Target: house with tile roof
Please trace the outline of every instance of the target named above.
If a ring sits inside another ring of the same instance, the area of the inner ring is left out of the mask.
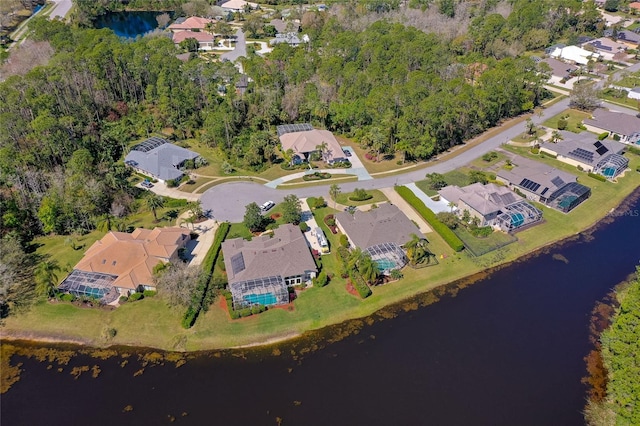
[[[299,227],[289,224],[285,224],[276,229],[272,233],[252,238],[250,241],[239,238],[229,239],[223,242],[222,248],[229,289],[232,293],[234,309],[255,305],[276,305],[289,303],[289,286],[306,283],[316,276],[317,268],[305,238]]]
[[[187,30],[173,33],[172,39],[174,44],[178,45],[185,40],[190,39],[195,39],[198,43],[198,50],[205,51],[211,50],[216,47],[215,42],[215,38],[212,34],[205,32],[196,32]]]
[[[348,160],[342,149],[342,148],[332,133],[327,130],[314,129],[310,124],[296,124],[292,125],[284,125],[278,126],[278,133],[281,144],[282,151],[286,153],[289,149],[293,154],[292,163],[299,163],[308,161],[311,154],[317,151],[321,151],[320,147],[325,146],[321,154],[323,160],[329,164],[336,162]]]
[[[477,218],[479,227],[490,226],[508,232],[537,222],[542,219],[542,212],[527,202],[520,196],[508,188],[491,183],[484,185],[480,183],[475,183],[464,187],[450,185],[438,191],[440,197],[448,203],[455,204],[457,215],[461,216],[466,210],[471,218]]]
[[[71,293],[77,296],[90,296],[102,299],[105,303],[109,303],[121,296],[126,296],[137,291],[148,290],[155,290],[155,285],[153,281],[153,269],[160,263],[166,263],[179,260],[179,250],[185,247],[190,238],[190,233],[187,229],[175,227],[157,228],[151,230],[137,227],[132,233],[110,231],[101,239],[95,242],[87,251],[81,261],[76,264],[73,270],[69,275],[60,285],[60,289]]]
[[[192,16],[185,19],[180,18],[170,25],[168,28],[171,32],[176,33],[184,31],[196,32],[200,31],[204,31],[208,24],[215,24],[216,20],[196,16]]]
[[[609,132],[611,138],[618,139],[621,143],[636,145],[640,145],[640,118],[623,113],[610,111],[602,108],[597,108],[592,114],[591,119],[584,119],[583,123],[588,130],[597,133]]]

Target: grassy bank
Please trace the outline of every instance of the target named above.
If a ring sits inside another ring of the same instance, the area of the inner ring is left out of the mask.
[[[182,312],[170,310],[159,297],[150,298],[125,305],[114,311],[82,309],[65,304],[40,303],[26,313],[8,319],[1,330],[3,337],[81,341],[92,345],[103,346],[115,344],[153,347],[172,350],[197,350],[232,347],[270,341],[282,337],[286,337],[340,322],[369,315],[385,306],[497,265],[511,261],[553,242],[572,236],[596,223],[640,185],[640,173],[630,171],[618,183],[588,182],[593,191],[592,197],[568,215],[543,207],[545,223],[518,233],[519,241],[475,259],[463,253],[455,253],[435,232],[429,235],[430,249],[438,256],[439,266],[415,270],[407,267],[403,270],[404,278],[396,282],[373,288],[373,295],[363,301],[346,291],[344,281],[337,274],[327,287],[304,290],[288,308],[270,310],[259,315],[233,321],[229,317],[222,302],[218,301],[187,331],[180,326]],[[335,252],[322,258],[327,270],[335,269],[336,265]],[[338,236],[330,233],[322,221],[318,220],[333,248],[338,245]],[[631,156],[630,170],[640,166],[640,156]],[[315,212],[319,219],[334,210],[325,208]],[[114,338],[104,337],[108,328],[118,330]]]

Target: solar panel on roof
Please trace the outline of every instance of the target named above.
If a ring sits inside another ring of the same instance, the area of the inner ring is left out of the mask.
[[[245,269],[245,265],[244,260],[242,253],[237,253],[237,254],[231,257],[231,264],[234,275],[239,273]]]
[[[545,195],[546,193],[549,189],[550,188],[546,187],[545,188],[541,193],[541,195]]]
[[[590,163],[594,161],[593,160],[594,153],[586,150],[582,148],[576,148],[568,153],[567,155],[571,156],[577,159],[585,161]]]
[[[541,185],[537,183],[525,178],[520,184],[522,187],[532,192],[536,192],[539,188]]]
[[[594,144],[594,146],[597,148],[599,148],[604,145],[599,141],[596,141]]]
[[[605,154],[609,150],[603,145],[596,149],[596,152],[601,156]]]
[[[553,177],[555,178],[551,179],[552,184],[556,186],[556,187],[560,187],[564,185],[565,183],[562,178],[558,177]]]

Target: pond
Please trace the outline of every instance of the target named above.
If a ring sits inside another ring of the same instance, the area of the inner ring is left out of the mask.
[[[640,239],[640,204],[636,202],[618,210],[613,222],[529,258],[502,268],[452,296],[442,296],[438,302],[423,307],[431,296],[425,295],[363,320],[355,320],[316,332],[297,340],[260,349],[201,353],[180,366],[170,362],[153,366],[144,362],[154,356],[125,357],[136,350],[120,347],[111,359],[95,359],[81,354],[62,366],[14,355],[12,363],[23,362],[21,378],[2,398],[2,424],[68,424],[71,417],[78,424],[106,425],[119,424],[162,424],[172,422],[183,424],[266,425],[513,425],[582,425],[586,388],[581,382],[586,370],[583,358],[589,353],[589,320],[592,307],[635,269],[640,257],[637,244]],[[25,346],[35,352],[36,346]]]
[[[111,12],[98,16],[94,22],[95,28],[109,28],[117,35],[122,38],[131,39],[141,36],[157,28],[158,24],[156,17],[164,13],[172,13],[170,12],[142,11],[124,11],[122,12]]]

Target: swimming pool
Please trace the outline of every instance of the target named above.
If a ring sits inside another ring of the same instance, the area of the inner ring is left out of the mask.
[[[266,293],[264,294],[248,294],[243,296],[243,300],[249,304],[272,305],[277,303],[277,298],[271,293]]]
[[[377,259],[379,260],[375,260],[378,266],[379,271],[391,270],[395,268],[397,266],[395,262],[388,259]]]

